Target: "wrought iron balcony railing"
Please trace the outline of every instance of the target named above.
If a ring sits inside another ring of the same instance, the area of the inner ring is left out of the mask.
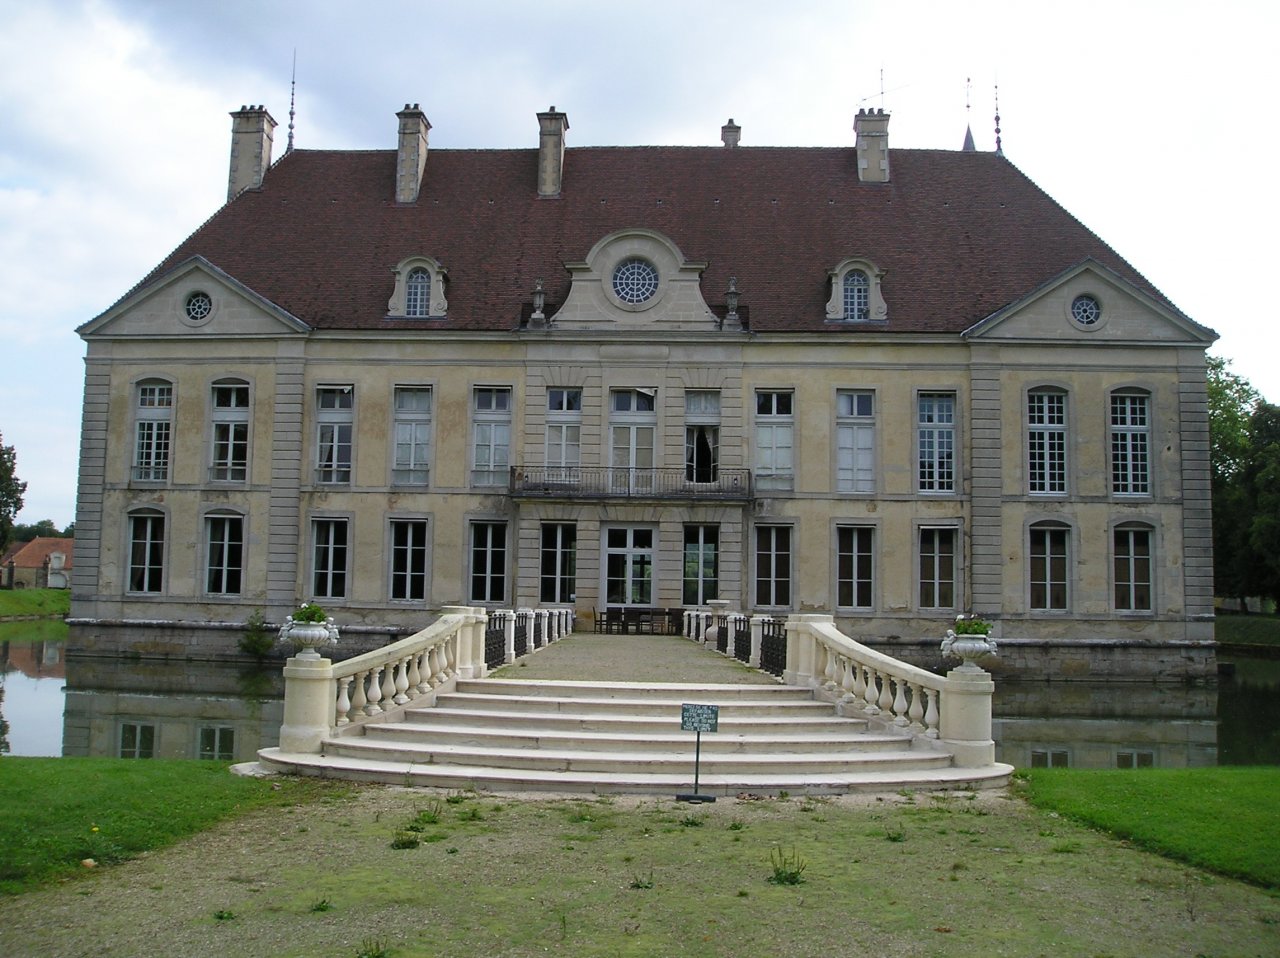
[[[603,498],[622,497],[664,499],[712,499],[748,501],[752,498],[751,470],[718,468],[711,475],[695,474],[684,468],[636,468],[520,466],[511,468],[510,493],[517,496],[547,498]]]

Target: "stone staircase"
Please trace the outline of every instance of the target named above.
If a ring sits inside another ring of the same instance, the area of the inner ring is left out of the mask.
[[[1008,780],[1009,767],[956,769],[948,752],[891,727],[877,730],[864,718],[841,717],[833,705],[816,700],[811,689],[775,685],[590,682],[541,680],[481,679],[459,681],[455,690],[440,694],[432,707],[409,707],[385,721],[353,724],[325,742],[322,755],[262,754],[263,765],[281,771],[404,785],[515,791],[676,794],[693,790],[695,733],[680,730],[683,702],[719,705],[718,732],[702,734],[699,791],[705,794],[770,793],[824,793],[1003,786]]]

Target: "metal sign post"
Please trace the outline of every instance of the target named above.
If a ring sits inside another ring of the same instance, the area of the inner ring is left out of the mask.
[[[718,706],[714,705],[682,703],[681,728],[686,731],[696,731],[695,750],[694,793],[676,795],[676,800],[693,803],[715,803],[715,796],[699,794],[699,789],[701,733],[705,731],[713,733],[718,731]]]

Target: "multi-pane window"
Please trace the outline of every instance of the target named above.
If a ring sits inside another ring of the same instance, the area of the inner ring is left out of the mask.
[[[756,487],[763,490],[790,490],[794,483],[794,469],[793,446],[794,442],[793,395],[791,391],[759,390],[756,395]]]
[[[470,602],[497,603],[505,600],[506,559],[507,545],[507,525],[503,522],[472,522],[471,535]]]
[[[1155,766],[1155,755],[1153,751],[1147,750],[1118,750],[1116,754],[1116,768],[1121,769],[1148,768]]]
[[[1067,452],[1067,424],[1066,393],[1038,389],[1027,394],[1028,488],[1032,494],[1066,494]]]
[[[129,519],[130,541],[130,553],[128,591],[139,593],[158,593],[163,592],[165,540],[165,517],[157,513],[145,512],[131,515]]]
[[[551,388],[547,391],[548,404],[547,411],[545,455],[547,467],[573,470],[580,466],[582,406],[582,393],[581,389]]]
[[[473,392],[473,462],[472,483],[478,486],[504,485],[509,478],[512,405],[512,390],[507,387],[476,387]]]
[[[792,529],[786,526],[757,526],[755,530],[756,540],[756,590],[755,605],[762,607],[790,607],[792,600]]]
[[[234,729],[229,726],[204,726],[199,729],[198,748],[198,758],[203,760],[234,761]]]
[[[148,723],[122,722],[120,726],[119,751],[119,758],[154,758],[155,737],[156,726]]]
[[[1152,587],[1152,530],[1146,526],[1123,525],[1113,530],[1113,572],[1114,606],[1116,611],[1149,612],[1153,610]]]
[[[610,392],[610,458],[612,486],[615,492],[644,492],[652,489],[654,460],[654,439],[656,431],[656,391],[652,389],[617,389]]]
[[[205,519],[206,537],[206,592],[211,595],[239,595],[242,590],[243,556],[244,539],[243,528],[243,516],[211,515]]]
[[[1067,611],[1068,605],[1070,528],[1054,523],[1041,523],[1031,526],[1029,533],[1029,604],[1032,611]]]
[[[249,385],[241,383],[235,384],[215,384],[212,388],[212,424],[210,466],[210,479],[214,481],[244,482],[247,478],[249,422]]]
[[[1063,749],[1042,748],[1044,749],[1031,749],[1030,754],[1032,768],[1069,767],[1069,752]]]
[[[1136,393],[1113,393],[1110,398],[1110,435],[1112,491],[1117,495],[1148,495],[1150,491],[1150,430],[1149,399],[1147,395]]]
[[[390,521],[390,597],[394,600],[425,600],[427,594],[428,572],[428,523],[426,519],[405,519]]]
[[[349,386],[326,386],[317,388],[316,400],[317,416],[317,483],[344,484],[351,482],[352,462],[353,413],[353,389]]]
[[[428,484],[432,435],[432,411],[433,393],[430,387],[397,387],[394,392],[394,458],[392,470],[392,483],[398,485],[424,486]]]
[[[138,384],[137,397],[133,478],[140,481],[166,481],[169,477],[170,455],[172,435],[173,386],[169,383],[150,381]]]
[[[685,393],[685,479],[690,482],[707,483],[714,482],[718,479],[720,422],[720,392],[708,390],[690,390]]]
[[[683,604],[687,606],[703,605],[718,597],[718,575],[719,529],[718,525],[685,525],[684,530],[683,590]]]
[[[652,602],[655,534],[653,527],[611,527],[605,531],[605,589],[606,603],[611,606],[650,606]]]
[[[540,598],[541,602],[560,603],[570,603],[576,600],[576,526],[571,523],[543,523],[541,529]]]
[[[955,609],[956,548],[957,532],[955,528],[926,528],[919,529],[919,549],[918,602],[920,609]]]
[[[955,393],[920,393],[917,398],[917,484],[921,493],[951,493],[955,491],[955,455],[956,451],[955,414]]]
[[[312,523],[313,559],[312,595],[317,598],[344,598],[347,592],[349,524],[347,519],[315,519]]]
[[[842,390],[837,392],[836,430],[837,464],[837,490],[846,493],[866,493],[875,491],[875,443],[874,392],[867,390]]]
[[[869,277],[865,271],[858,269],[852,269],[844,274],[842,287],[844,311],[844,319],[849,320],[866,320],[869,316]]]
[[[406,301],[405,316],[411,318],[422,318],[430,315],[430,297],[431,275],[428,270],[421,268],[415,268],[409,274],[406,281]]]
[[[866,526],[838,526],[836,530],[836,568],[837,606],[841,608],[869,609],[873,606],[874,580],[873,538],[874,528]]]

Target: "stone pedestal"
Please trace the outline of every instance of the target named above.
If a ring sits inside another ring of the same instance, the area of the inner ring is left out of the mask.
[[[974,666],[962,666],[947,673],[948,686],[941,697],[940,724],[940,740],[953,753],[955,766],[963,768],[988,767],[994,763],[994,742],[992,738],[992,712],[991,707],[994,683],[988,673]]]
[[[329,735],[336,715],[335,694],[331,660],[324,658],[307,658],[293,657],[288,659],[283,671],[286,686],[284,719],[280,732],[279,751],[290,753],[317,754],[321,752],[323,742]]]

